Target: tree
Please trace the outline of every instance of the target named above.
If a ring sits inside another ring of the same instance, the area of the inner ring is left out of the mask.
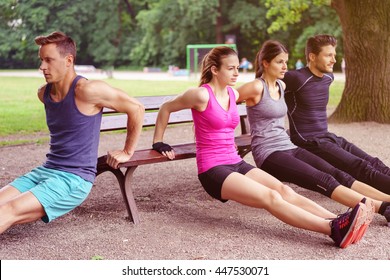
[[[6,0],[1,3],[0,10],[9,11],[5,14],[9,16],[1,20],[0,31],[1,36],[7,36],[0,41],[1,57],[5,56],[9,61],[18,61],[25,67],[38,67],[37,47],[34,43],[35,36],[46,34],[55,30],[60,30],[65,32],[69,32],[73,30],[82,30],[87,20],[86,11],[90,11],[90,5],[79,0],[71,5],[67,5],[67,1],[43,0]],[[77,42],[81,42],[78,39],[82,37],[79,32],[74,36]]]
[[[330,120],[343,122],[354,121],[374,121],[384,123],[390,123],[390,36],[390,24],[389,20],[390,8],[390,1],[372,0],[373,1],[355,0],[348,0],[336,1],[332,0],[332,6],[338,14],[342,25],[344,37],[344,47],[346,66],[346,82],[345,87],[341,101]]]
[[[136,17],[139,24],[139,31],[142,35],[140,41],[132,51],[131,56],[133,61],[141,65],[167,65],[172,64],[184,66],[186,50],[186,44],[215,43],[224,43],[226,34],[236,35],[240,55],[247,56],[256,52],[260,42],[265,38],[267,25],[264,19],[266,12],[263,0],[200,0],[196,1],[176,0],[160,0],[158,1],[149,1],[149,9],[142,10]]]
[[[185,45],[193,43],[205,43],[211,41],[215,44],[215,28],[210,28],[211,24],[216,24],[218,15],[217,11],[219,2],[218,0],[200,0],[196,1],[172,0],[155,0],[149,2],[149,9],[143,10],[139,12],[136,18],[138,22],[140,31],[142,36],[140,41],[131,53],[131,58],[137,63],[141,65],[166,65],[175,64],[181,61],[185,62]]]
[[[146,1],[140,0],[131,1],[131,6],[128,1],[106,0],[97,0],[93,1],[75,0],[70,3],[66,0],[1,0],[0,5],[0,62],[2,67],[34,68],[38,66],[37,47],[34,43],[34,38],[39,35],[47,34],[57,29],[71,35],[78,45],[78,55],[76,63],[83,64],[94,64],[99,67],[111,66],[117,63],[129,63],[130,59],[129,54],[135,42],[131,34],[137,27],[133,14],[144,8]]]
[[[281,0],[266,0],[270,8],[268,17],[277,16],[275,25],[270,27],[270,31],[285,28],[289,24],[300,21],[301,14],[311,5],[330,5],[337,13],[341,23],[343,34],[343,42],[344,56],[346,63],[346,82],[341,101],[329,121],[342,122],[349,122],[372,121],[384,123],[390,123],[390,77],[389,73],[390,69],[390,23],[388,19],[390,12],[390,1],[374,0],[369,1],[361,0],[297,0],[293,1]]]
[[[70,6],[67,0],[0,0],[0,68],[35,68],[40,64],[37,55],[37,47],[33,42],[35,36],[59,30],[69,33],[78,44],[77,64],[92,64],[100,68],[112,66],[154,66],[163,67],[172,64],[182,67],[186,64],[186,44],[210,43],[224,43],[226,35],[235,35],[239,56],[253,61],[261,44],[272,37],[266,30],[274,21],[266,18],[267,10],[265,6],[266,0],[200,0],[196,1],[176,0],[97,0],[93,1],[73,0]],[[291,65],[295,63],[296,58],[302,58],[302,48],[307,32],[324,32],[337,30],[335,34],[339,33],[339,22],[334,20],[335,12],[329,6],[324,8],[312,7],[305,11],[300,22],[289,26],[288,30],[282,30],[273,33],[272,38],[282,41],[289,48]]]

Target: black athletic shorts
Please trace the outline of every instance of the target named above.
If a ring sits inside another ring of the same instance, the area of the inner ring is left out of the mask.
[[[249,164],[244,161],[242,161],[236,164],[222,165],[216,166],[210,169],[205,172],[198,174],[198,177],[202,185],[205,190],[210,196],[223,202],[228,201],[221,198],[221,191],[223,183],[228,176],[233,172],[237,172],[244,175],[255,167]]]

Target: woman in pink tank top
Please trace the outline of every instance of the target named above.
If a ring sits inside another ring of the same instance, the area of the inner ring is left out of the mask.
[[[329,235],[334,241],[337,246],[344,248],[352,243],[368,212],[364,204],[359,203],[351,211],[337,216],[314,202],[300,195],[269,174],[247,163],[238,156],[234,142],[234,130],[239,122],[239,118],[236,106],[236,101],[239,96],[237,91],[230,87],[235,86],[239,73],[239,60],[236,52],[228,47],[221,46],[213,49],[205,56],[202,62],[202,71],[199,87],[189,89],[161,106],[157,119],[152,148],[174,161],[175,155],[174,150],[167,144],[163,142],[163,136],[171,113],[185,109],[191,109],[193,116],[197,149],[197,155],[198,177],[206,192],[214,198],[224,202],[232,200],[245,205],[266,210],[282,221],[293,226]]]

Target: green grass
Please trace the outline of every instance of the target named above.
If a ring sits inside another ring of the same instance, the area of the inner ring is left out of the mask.
[[[338,105],[341,99],[345,84],[345,82],[339,81],[334,81],[330,87],[330,95],[328,105],[334,107]]]
[[[4,136],[18,133],[21,134],[28,134],[36,132],[47,131],[44,108],[42,104],[37,97],[37,90],[44,83],[44,79],[38,78],[8,77],[0,77],[0,136]],[[107,79],[105,81],[114,87],[120,88],[132,96],[164,95],[173,94],[178,94],[190,87],[196,86],[196,82],[186,81],[141,81],[123,80]]]
[[[0,147],[9,146],[14,146],[28,144],[34,143],[39,144],[49,143],[49,137],[44,137],[42,138],[38,138],[33,140],[31,139],[22,139],[10,140],[0,141]]]
[[[37,90],[43,82],[44,79],[34,78],[0,77],[0,136],[18,133],[28,133],[42,131],[46,129],[45,118],[45,114],[43,108],[43,104],[37,99]]]
[[[5,136],[15,134],[30,134],[36,132],[47,131],[43,104],[37,99],[37,90],[44,82],[43,78],[5,77],[0,77],[0,136]],[[141,81],[123,80],[107,79],[106,82],[113,86],[121,89],[133,96],[163,95],[174,94],[178,94],[186,90],[187,88],[197,86],[197,81]],[[330,106],[336,106],[340,100],[344,86],[344,82],[335,81],[331,87]]]

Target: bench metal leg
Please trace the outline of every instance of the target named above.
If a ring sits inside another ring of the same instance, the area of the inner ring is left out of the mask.
[[[129,215],[129,216],[135,224],[139,224],[140,222],[138,210],[136,205],[134,196],[133,191],[131,185],[131,180],[134,172],[137,167],[137,166],[133,167],[130,167],[126,169],[124,180],[124,189],[125,195],[127,202],[127,207]]]
[[[131,179],[134,171],[137,167],[138,166],[134,167],[128,167],[124,175],[120,169],[109,169],[116,177],[118,181],[120,188],[126,207],[130,220],[135,224],[139,224],[140,222],[138,210],[135,201],[131,185]]]

